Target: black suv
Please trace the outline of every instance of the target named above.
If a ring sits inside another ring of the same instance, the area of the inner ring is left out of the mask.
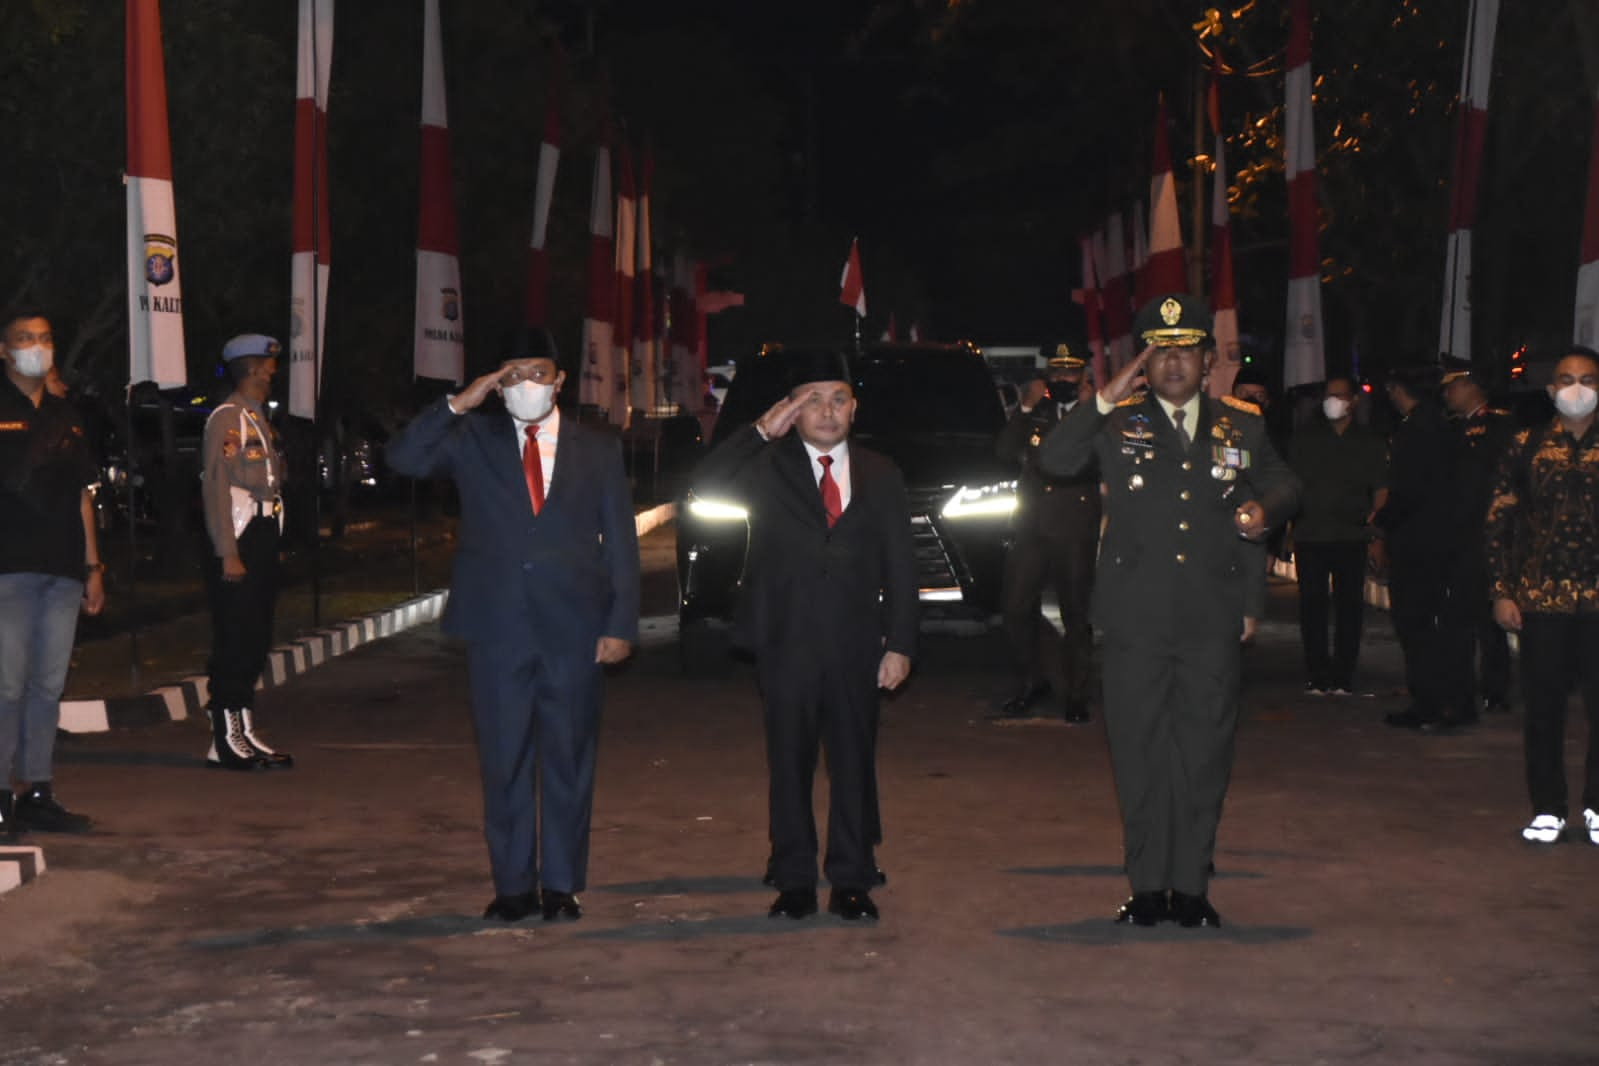
[[[851,439],[892,458],[901,469],[907,485],[924,615],[987,619],[999,610],[1003,567],[1014,507],[1016,471],[997,457],[994,443],[1005,417],[995,384],[978,350],[968,345],[885,344],[870,346],[851,360],[859,405]],[[676,514],[680,636],[686,655],[710,622],[730,620],[743,573],[748,532],[744,506],[711,486],[695,483]],[[712,434],[711,447],[760,416],[786,393],[788,361],[808,356],[800,349],[771,345],[739,361]]]

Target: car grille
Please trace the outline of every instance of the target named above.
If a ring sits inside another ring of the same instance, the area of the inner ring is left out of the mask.
[[[961,601],[962,595],[959,578],[950,551],[933,520],[952,488],[910,489],[908,494],[920,598],[925,601]]]

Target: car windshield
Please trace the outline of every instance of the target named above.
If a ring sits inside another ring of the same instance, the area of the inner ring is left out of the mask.
[[[920,434],[996,434],[1003,425],[1004,411],[982,358],[962,348],[874,348],[852,360],[855,390],[859,403],[853,434],[861,436],[902,436]],[[789,350],[777,350],[741,360],[713,433],[715,442],[755,420],[787,392],[787,365],[800,354]]]

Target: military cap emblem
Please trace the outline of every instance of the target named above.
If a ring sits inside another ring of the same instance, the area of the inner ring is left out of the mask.
[[[1161,304],[1159,310],[1160,317],[1166,326],[1170,327],[1178,325],[1182,317],[1182,304],[1174,297],[1168,297]]]

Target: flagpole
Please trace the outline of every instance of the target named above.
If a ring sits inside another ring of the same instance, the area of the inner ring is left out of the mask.
[[[311,558],[312,628],[320,628],[321,572],[320,568],[321,482],[320,458],[322,447],[322,429],[320,421],[320,379],[322,355],[320,292],[320,243],[319,174],[322,156],[319,150],[321,73],[318,32],[320,0],[311,0],[310,32],[313,103],[311,109],[311,160],[310,164],[311,256],[310,322],[312,345],[312,413],[313,447],[312,463],[313,519]],[[339,457],[336,451],[328,466],[331,474]],[[343,474],[341,463],[335,480]]]

